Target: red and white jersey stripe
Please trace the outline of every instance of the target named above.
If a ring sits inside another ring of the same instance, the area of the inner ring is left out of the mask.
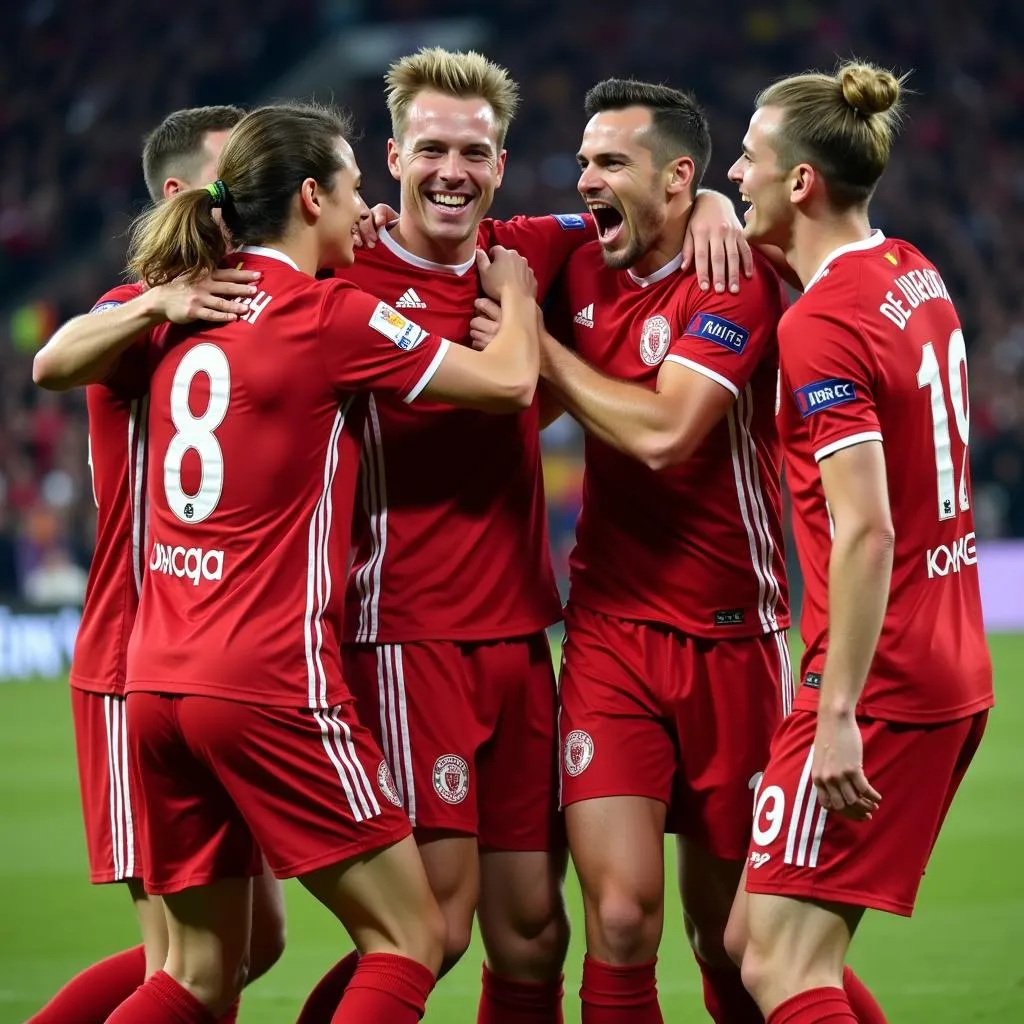
[[[781,521],[780,446],[775,420],[778,372],[776,327],[786,301],[772,268],[758,258],[754,276],[737,295],[702,293],[692,272],[682,272],[680,256],[646,279],[606,267],[599,247],[593,242],[577,252],[568,264],[562,300],[551,321],[555,334],[594,366],[611,376],[654,391],[665,362],[681,365],[725,388],[736,399],[724,418],[715,425],[685,464],[657,472],[589,434],[585,442],[586,463],[582,504],[570,566],[570,601],[620,618],[661,623],[703,638],[736,638],[782,631],[790,625]]]
[[[145,381],[137,377],[141,348],[129,351],[107,381],[85,389],[89,421],[89,462],[97,511],[96,539],[80,626],[72,664],[71,685],[81,690],[114,695],[124,694],[127,649],[138,606],[145,566],[148,400]],[[106,293],[93,308],[99,310],[118,305],[139,295],[140,287],[125,284]]]

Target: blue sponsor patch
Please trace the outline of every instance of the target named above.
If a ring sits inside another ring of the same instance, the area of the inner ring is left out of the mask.
[[[684,335],[701,338],[717,344],[736,354],[742,354],[749,340],[749,330],[723,317],[708,313],[696,313],[688,324]]]
[[[553,216],[563,230],[581,230],[586,228],[586,221],[583,215],[579,214],[554,214]]]
[[[811,383],[795,390],[794,394],[800,414],[804,419],[816,412],[855,401],[857,397],[855,386],[852,381],[836,378],[831,378]]]
[[[113,308],[115,308],[123,304],[121,301],[107,301],[98,304],[89,312],[94,313],[98,313]]]

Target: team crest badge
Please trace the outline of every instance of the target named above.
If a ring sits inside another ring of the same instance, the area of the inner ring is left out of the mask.
[[[640,354],[645,364],[652,366],[659,365],[667,352],[671,338],[671,329],[668,321],[663,315],[655,315],[644,322],[641,330],[640,347]]]
[[[564,767],[567,774],[574,777],[580,775],[590,764],[594,754],[594,743],[590,735],[582,730],[572,730],[567,735],[564,741]]]
[[[433,771],[433,784],[436,792],[443,801],[453,805],[461,803],[467,796],[469,789],[469,770],[466,760],[456,755],[450,754],[441,756],[436,760]]]
[[[383,795],[393,804],[398,807],[402,807],[402,801],[391,772],[386,762],[383,759],[378,766],[377,777],[378,786]]]

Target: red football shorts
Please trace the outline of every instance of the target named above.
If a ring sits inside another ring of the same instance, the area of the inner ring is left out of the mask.
[[[267,707],[202,696],[174,696],[135,692],[128,695],[129,747],[138,799],[137,810],[147,892],[157,894],[172,893],[223,878],[256,876],[262,872],[261,850],[276,877],[295,877],[387,846],[410,834],[409,820],[389,795],[395,790],[386,766],[369,733],[357,723],[352,702],[322,710]]]
[[[142,877],[139,842],[136,818],[136,794],[130,778],[125,698],[71,688],[71,702],[91,883],[106,883]]]
[[[607,796],[640,796],[664,802],[670,808],[665,830],[683,835],[724,859],[743,860],[749,845],[753,787],[767,763],[773,731],[792,705],[792,675],[785,632],[747,639],[712,641],[689,636],[667,626],[621,619],[569,605],[561,677],[561,805]]]
[[[481,847],[499,850],[547,850],[565,845],[557,807],[556,687],[548,639],[543,632],[521,639],[467,643],[435,641],[390,645],[347,645],[343,650],[345,676],[363,722],[370,726],[388,761],[403,804],[415,828],[475,834]]]
[[[926,726],[892,723],[871,719],[859,720],[863,744],[863,761],[866,778],[883,797],[870,822],[856,822],[821,807],[811,780],[812,747],[816,728],[816,712],[796,710],[782,725],[773,743],[771,757],[757,795],[746,882],[747,891],[855,905],[910,916],[923,873],[951,802],[982,739],[988,711],[953,722]]]

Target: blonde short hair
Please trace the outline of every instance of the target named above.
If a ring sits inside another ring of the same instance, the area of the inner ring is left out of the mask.
[[[809,163],[822,173],[832,202],[841,208],[867,203],[887,165],[893,140],[902,118],[900,94],[907,75],[899,76],[869,63],[854,60],[841,64],[833,75],[811,72],[785,78],[769,86],[757,96],[756,107],[779,107],[785,112],[772,141],[780,166],[788,170],[800,163]]]
[[[393,137],[400,139],[405,128],[408,109],[419,93],[427,90],[458,98],[482,98],[493,108],[498,125],[498,147],[503,147],[506,134],[519,102],[519,90],[506,69],[475,51],[456,52],[437,47],[424,48],[393,63],[385,76],[387,104],[391,115]]]

